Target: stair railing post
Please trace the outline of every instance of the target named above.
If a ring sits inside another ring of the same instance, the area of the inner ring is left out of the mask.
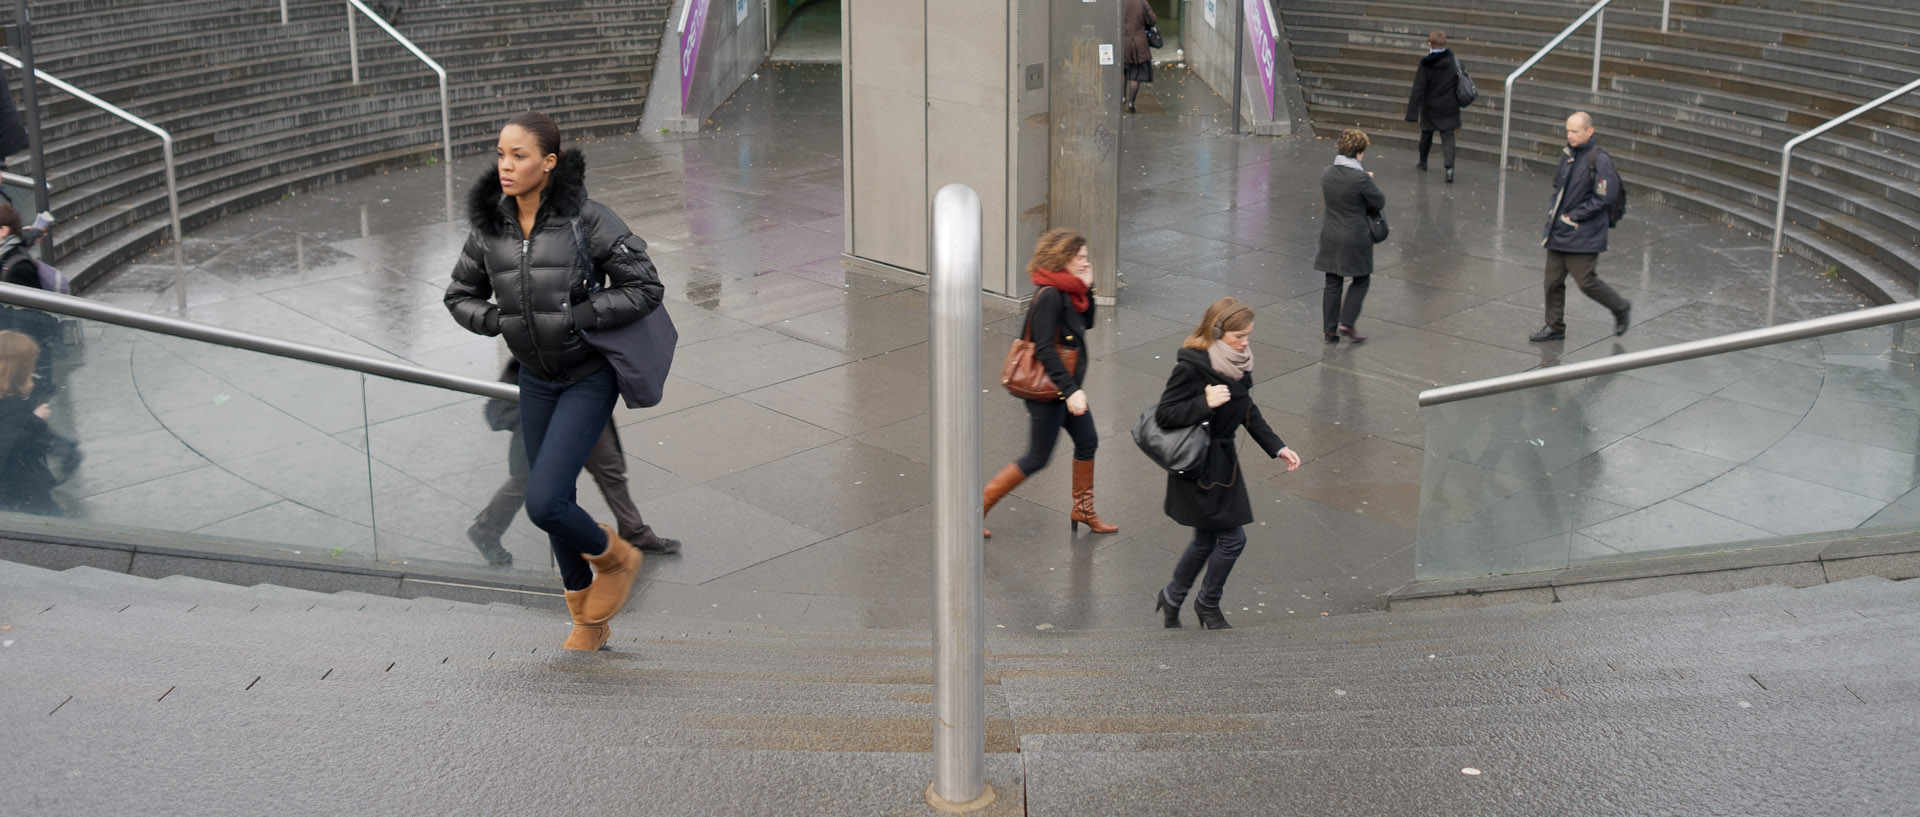
[[[1789,140],[1782,148],[1772,243],[1772,252],[1777,256],[1782,250],[1787,207],[1791,158],[1795,149],[1801,144],[1816,138],[1864,114],[1920,89],[1920,77],[1908,83],[1854,109],[1828,121]]]
[[[949,184],[936,193],[932,208],[929,277],[931,466],[935,569],[933,604],[934,758],[936,774],[925,795],[931,805],[946,811],[973,811],[990,803],[995,795],[984,779],[984,587],[983,507],[980,474],[981,210],[979,195],[965,185]]]
[[[1598,92],[1604,33],[1604,8],[1595,16],[1595,38],[1593,55],[1590,91],[1594,93]]]
[[[1662,0],[1662,11],[1661,30],[1664,34],[1669,31],[1670,11],[1670,6],[1671,0]]]
[[[35,204],[38,212],[50,211],[50,196],[49,177],[45,157],[34,58],[31,14],[27,0],[18,0],[16,21],[20,40],[17,44],[21,58],[24,109],[22,113],[31,136],[30,153],[33,165]],[[42,235],[42,257],[49,262],[57,260],[56,248],[51,233]],[[34,215],[28,214],[22,221],[31,222]]]
[[[280,0],[280,8],[282,25],[287,25],[289,22],[289,13],[287,0]]]
[[[357,39],[357,27],[354,8],[352,2],[347,2],[346,9],[349,39],[352,84],[356,85],[360,84],[359,57]]]

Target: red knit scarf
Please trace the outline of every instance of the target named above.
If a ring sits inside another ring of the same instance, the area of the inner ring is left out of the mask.
[[[1090,305],[1090,289],[1089,285],[1067,271],[1036,269],[1029,274],[1032,281],[1036,286],[1051,286],[1066,294],[1076,312],[1086,312]]]

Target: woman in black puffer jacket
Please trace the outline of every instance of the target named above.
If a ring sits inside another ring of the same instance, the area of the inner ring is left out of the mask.
[[[584,184],[585,159],[576,152],[563,152],[559,128],[546,115],[530,112],[511,118],[500,134],[495,168],[478,180],[469,197],[470,233],[444,299],[455,319],[474,333],[502,336],[520,366],[521,429],[530,466],[525,503],[531,521],[547,532],[558,563],[574,627],[563,648],[598,650],[611,634],[607,622],[624,607],[640,561],[640,552],[604,524],[597,524],[575,501],[574,485],[593,447],[609,420],[619,392],[613,370],[580,332],[621,326],[644,317],[659,305],[664,291],[642,242],[604,205],[588,200]],[[597,287],[589,287],[581,258],[589,254]]]

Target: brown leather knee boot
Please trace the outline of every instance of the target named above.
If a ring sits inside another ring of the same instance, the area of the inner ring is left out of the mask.
[[[1024,481],[1027,476],[1013,463],[1008,463],[985,486],[983,498],[983,515],[988,512],[1008,493]],[[983,527],[983,538],[991,538],[991,532]]]
[[[1073,506],[1070,516],[1073,530],[1077,531],[1079,525],[1084,522],[1093,533],[1110,534],[1120,530],[1117,526],[1106,523],[1100,519],[1093,507],[1093,482],[1094,460],[1074,460],[1072,464],[1072,486]]]

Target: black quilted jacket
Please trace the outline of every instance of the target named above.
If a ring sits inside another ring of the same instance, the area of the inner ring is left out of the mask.
[[[609,208],[587,198],[584,183],[585,160],[577,150],[564,154],[550,175],[531,235],[522,235],[514,201],[501,193],[497,169],[488,169],[469,192],[468,207],[471,231],[454,269],[444,302],[456,320],[475,334],[502,336],[514,357],[530,375],[557,383],[573,383],[605,366],[606,359],[584,341],[580,331],[617,327],[644,317],[660,304],[664,290],[644,245]],[[572,225],[576,219],[593,261],[596,286],[589,291]]]

